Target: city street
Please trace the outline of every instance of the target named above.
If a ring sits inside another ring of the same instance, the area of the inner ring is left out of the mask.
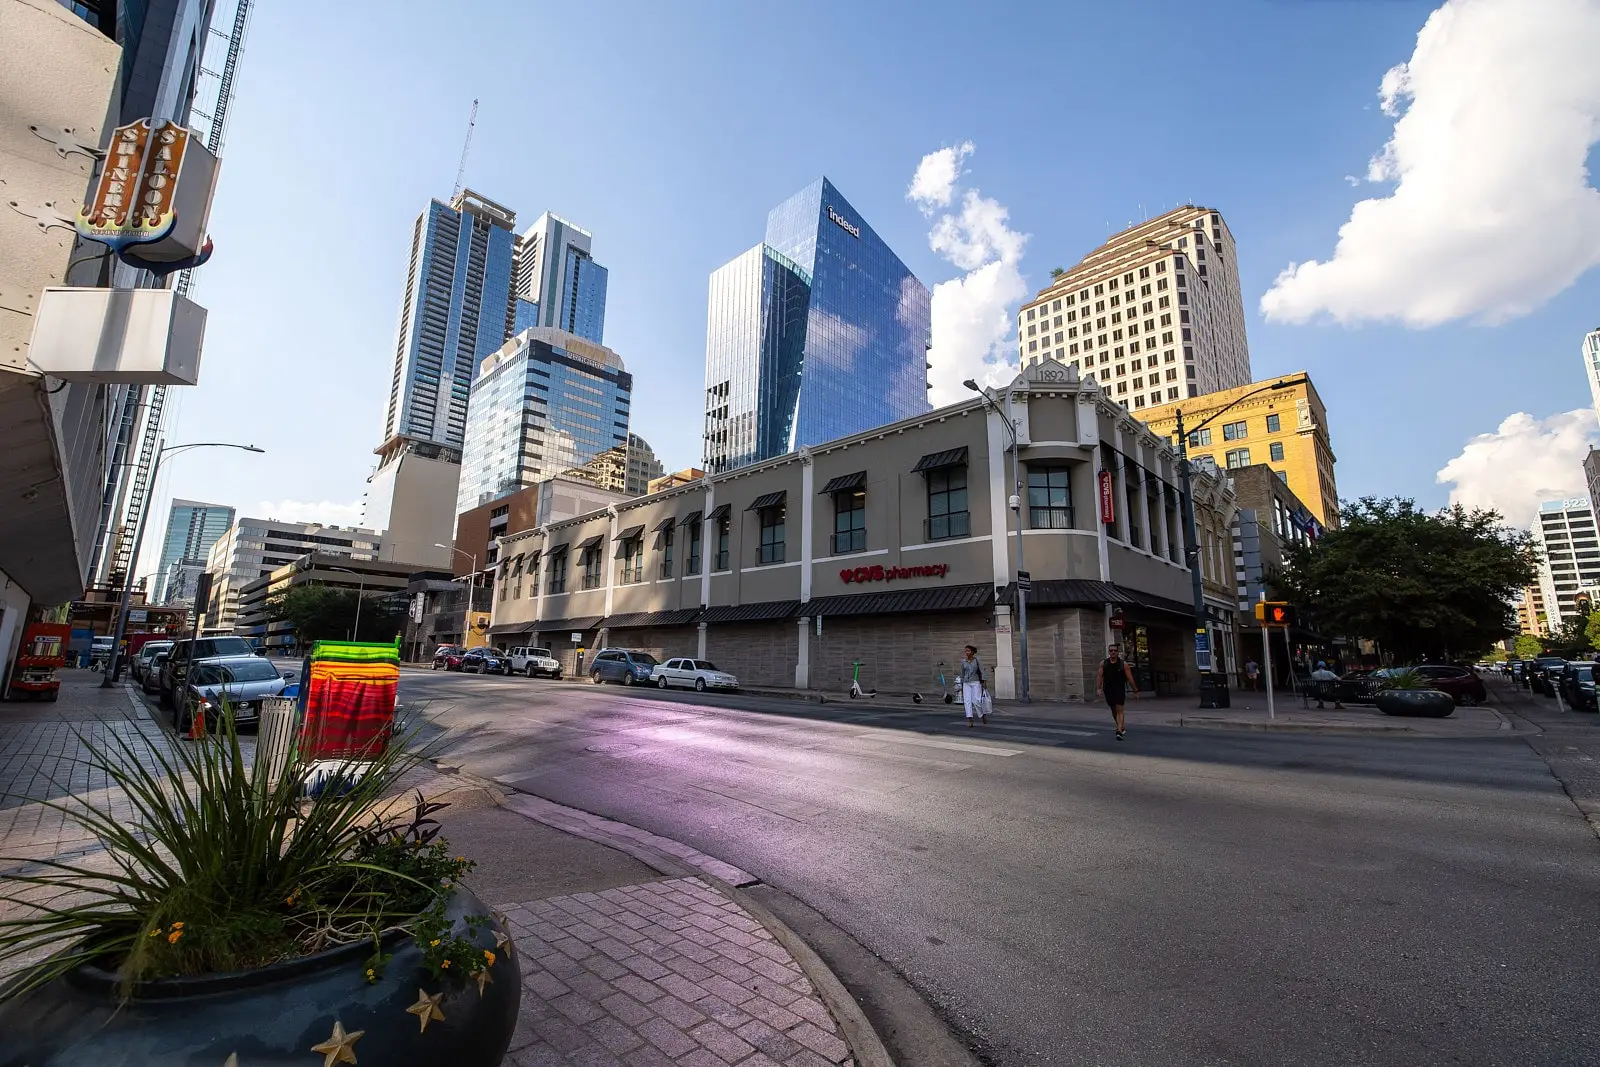
[[[1553,708],[1492,682],[1493,699],[1517,728],[1463,739],[1206,730],[1144,725],[1136,702],[1121,745],[1094,709],[1001,709],[988,728],[966,730],[956,709],[911,710],[592,687],[579,683],[405,671],[401,699],[450,733],[440,741],[465,768],[532,794],[647,828],[734,864],[817,909],[899,970],[995,1063],[1593,1063],[1600,1055],[1600,1025],[1589,1006],[1600,932],[1592,917],[1600,889],[1600,843],[1531,741],[1543,736],[1516,709],[1554,716]],[[1600,734],[1595,721],[1567,713],[1559,727],[1588,745]]]

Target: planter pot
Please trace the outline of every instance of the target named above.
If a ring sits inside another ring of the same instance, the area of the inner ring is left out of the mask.
[[[1449,717],[1456,708],[1454,696],[1438,690],[1418,689],[1413,690],[1385,689],[1375,693],[1374,701],[1378,709],[1386,715],[1422,717]]]
[[[384,949],[394,954],[380,982],[365,982],[362,965],[373,949],[370,943],[350,945],[253,971],[141,983],[119,1007],[113,974],[87,965],[26,996],[0,1004],[0,1067],[184,1067],[227,1064],[235,1054],[239,1067],[314,1065],[328,1056],[327,1043],[337,1044],[336,1024],[354,1058],[327,1061],[399,1067],[496,1067],[504,1056],[517,1021],[521,987],[520,965],[509,941],[496,950],[495,931],[506,933],[497,920],[479,929],[478,942],[497,956],[482,992],[475,981],[437,981],[423,968],[421,952],[408,935],[396,933],[385,939]],[[474,895],[458,890],[446,906],[450,918],[490,913]],[[407,1011],[420,1003],[420,990],[440,997],[436,1013]]]

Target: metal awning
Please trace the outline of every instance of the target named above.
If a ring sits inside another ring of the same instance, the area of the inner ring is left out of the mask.
[[[531,633],[536,623],[530,622],[523,622],[496,624],[489,627],[487,633],[492,636],[496,636],[517,633]]]
[[[619,614],[606,617],[604,624],[609,629],[685,625],[695,620],[701,613],[702,608],[693,608]]]
[[[699,619],[702,623],[717,623],[772,620],[789,618],[799,614],[800,602],[796,600],[785,601],[765,602],[733,606],[715,606],[706,609]]]
[[[912,473],[922,472],[967,464],[968,458],[968,446],[963,445],[959,447],[924,455],[912,469]]]
[[[867,481],[867,471],[860,471],[852,474],[843,475],[832,479],[819,491],[819,495],[824,495],[863,488]]]
[[[951,586],[941,586],[832,596],[813,599],[800,607],[798,614],[819,617],[910,613],[947,610],[986,610],[994,604],[994,588],[989,582]]]
[[[681,525],[688,527],[694,526],[702,521],[702,512],[697,510],[691,513],[681,521]]]
[[[570,544],[561,544],[553,546],[548,549],[548,554],[553,557],[566,554],[570,548]]]
[[[615,539],[624,542],[641,537],[645,528],[644,524],[639,524],[628,528],[619,533]]]
[[[579,551],[586,551],[599,545],[604,539],[604,534],[598,534],[585,539],[576,546]]]
[[[705,519],[709,522],[715,522],[725,518],[731,513],[731,505],[723,504],[714,509]]]
[[[562,619],[544,620],[529,624],[530,628],[542,633],[560,633],[583,632],[595,629],[601,621],[602,616],[590,616],[586,617],[575,617]]]
[[[786,502],[786,491],[781,490],[765,494],[757,498],[747,507],[746,511],[758,511],[781,506]]]
[[[1107,604],[1120,605],[1133,605],[1139,602],[1126,591],[1109,582],[1085,579],[1043,580],[1035,579],[1028,594],[1029,606],[1061,606],[1102,607]],[[1001,604],[1014,605],[1016,601],[1015,583],[1005,586],[998,599]]]
[[[652,528],[651,533],[658,533],[675,525],[677,520],[674,516],[669,516]]]

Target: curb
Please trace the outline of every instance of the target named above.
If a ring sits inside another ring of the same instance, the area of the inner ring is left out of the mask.
[[[1281,732],[1356,734],[1381,734],[1414,733],[1414,727],[1398,725],[1347,725],[1266,721],[1259,722],[1191,717],[1179,717],[1177,723],[1180,727]]]
[[[895,1062],[863,1011],[830,968],[799,935],[741,889],[762,884],[754,875],[701,853],[689,846],[624,823],[556,803],[508,785],[504,806],[532,820],[623,852],[669,877],[700,877],[751,915],[791,954],[834,1017],[858,1067],[896,1067]]]

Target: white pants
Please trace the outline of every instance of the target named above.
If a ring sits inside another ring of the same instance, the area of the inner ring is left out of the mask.
[[[978,681],[967,681],[962,684],[962,697],[966,717],[970,719],[983,714],[981,702],[983,691],[983,684]]]

